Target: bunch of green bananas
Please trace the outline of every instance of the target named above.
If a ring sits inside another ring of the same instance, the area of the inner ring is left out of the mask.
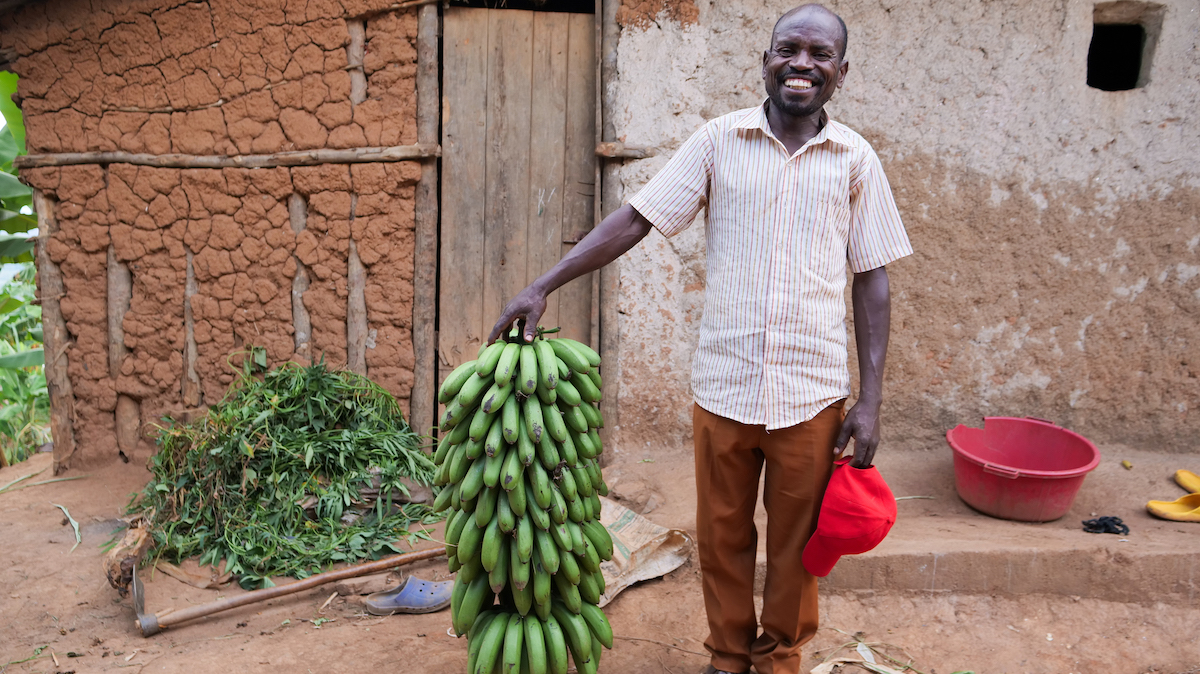
[[[597,430],[603,422],[597,405],[601,398],[600,357],[588,346],[567,338],[547,339],[544,333],[528,344],[515,334],[482,348],[477,359],[454,369],[440,388],[439,401],[447,405],[439,425],[444,434],[433,457],[437,465],[435,510],[453,509],[447,520],[445,538],[450,571],[457,572],[451,605],[454,630],[469,639],[469,674],[511,673],[566,674],[569,652],[580,674],[596,672],[602,646],[612,648],[612,630],[598,603],[606,588],[599,564],[612,558],[613,541],[600,521],[600,496],[609,493],[597,459],[603,450]]]

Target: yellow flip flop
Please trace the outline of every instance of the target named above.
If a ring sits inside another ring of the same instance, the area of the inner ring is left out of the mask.
[[[1190,493],[1195,493],[1200,492],[1200,476],[1193,472],[1185,469],[1175,471],[1174,478],[1178,485]]]
[[[1172,501],[1149,501],[1146,508],[1152,515],[1164,519],[1183,522],[1200,522],[1200,493],[1193,493]]]

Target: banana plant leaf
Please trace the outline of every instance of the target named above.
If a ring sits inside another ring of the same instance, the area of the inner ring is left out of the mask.
[[[42,348],[38,348],[2,356],[0,356],[0,369],[19,369],[36,366],[44,364],[44,352]]]
[[[3,71],[0,75],[0,115],[2,115],[16,142],[21,154],[25,154],[25,127],[21,110],[17,106],[12,97],[17,91],[18,76],[14,73]]]
[[[37,228],[38,224],[36,217],[13,211],[0,208],[0,231],[7,233],[14,234],[27,232]]]
[[[14,176],[8,173],[0,172],[0,199],[7,199],[11,198],[30,195],[32,191],[30,187],[21,182]]]
[[[0,234],[0,263],[9,262],[21,262],[34,261],[32,252],[35,245],[35,240],[25,236]]]

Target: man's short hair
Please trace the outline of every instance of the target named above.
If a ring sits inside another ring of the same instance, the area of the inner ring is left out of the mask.
[[[836,18],[841,28],[842,36],[842,51],[841,56],[844,60],[848,45],[848,31],[847,26],[841,16],[824,6],[816,3],[808,3],[794,8],[784,13],[777,21],[772,31],[770,47],[774,45],[774,37],[779,24],[785,19],[807,8],[814,8],[822,10]]]

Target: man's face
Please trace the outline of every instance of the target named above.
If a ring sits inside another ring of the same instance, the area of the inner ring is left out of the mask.
[[[825,12],[803,10],[784,19],[777,27],[772,38],[772,47],[763,54],[763,76],[767,93],[772,105],[780,112],[792,116],[804,117],[817,113],[841,86],[849,65],[842,57],[843,48],[841,27],[836,18]]]

